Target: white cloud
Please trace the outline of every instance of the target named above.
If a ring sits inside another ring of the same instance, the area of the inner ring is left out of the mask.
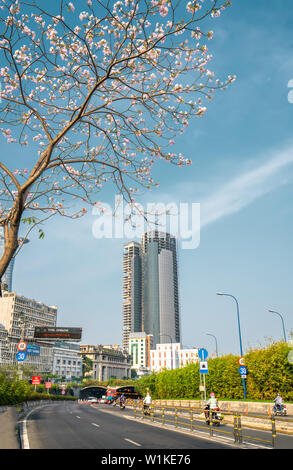
[[[270,192],[285,183],[284,174],[284,170],[293,163],[293,148],[289,148],[283,151],[275,153],[272,157],[263,164],[246,172],[230,181],[222,187],[201,201],[201,228],[218,220],[224,216],[235,213],[247,206],[260,197]]]

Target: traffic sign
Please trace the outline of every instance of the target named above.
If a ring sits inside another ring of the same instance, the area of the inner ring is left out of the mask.
[[[206,349],[202,348],[198,350],[198,355],[201,360],[205,360],[208,356],[208,351]]]
[[[240,357],[238,360],[238,362],[240,366],[244,366],[245,365],[244,361],[244,357]]]
[[[247,375],[247,368],[245,366],[241,366],[239,369],[239,373],[242,375]]]
[[[35,385],[39,385],[41,382],[41,377],[39,376],[33,376],[32,379],[32,384]]]
[[[32,345],[28,344],[26,350],[27,354],[35,355],[39,356],[40,354],[40,346]]]
[[[45,382],[45,388],[50,389],[48,388],[52,388],[52,382]]]
[[[26,352],[24,351],[19,351],[16,355],[16,357],[17,361],[21,362],[25,360],[27,355],[26,356]]]
[[[200,369],[200,373],[208,373],[208,362],[206,361],[200,361],[199,365]]]
[[[25,351],[27,348],[27,343],[24,341],[20,341],[17,345],[18,350],[21,351]]]

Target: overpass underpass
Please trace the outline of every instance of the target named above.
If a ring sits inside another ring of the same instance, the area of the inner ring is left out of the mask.
[[[106,395],[107,389],[107,387],[101,386],[89,386],[81,389],[80,392],[79,398],[83,400],[87,399],[89,397],[93,397],[100,398],[105,395]]]

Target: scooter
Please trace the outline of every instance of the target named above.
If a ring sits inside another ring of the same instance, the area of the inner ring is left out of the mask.
[[[125,409],[125,402],[120,402],[120,409]]]
[[[287,409],[285,404],[277,405],[275,404],[273,408],[273,413],[276,417],[276,415],[285,416],[287,415]]]
[[[209,404],[206,404],[204,409],[205,419],[207,426],[208,424],[209,426],[211,421],[213,425],[219,426],[221,421],[223,420],[223,416],[221,415],[219,407],[212,410],[210,410],[210,408]],[[211,418],[210,416],[211,414]]]

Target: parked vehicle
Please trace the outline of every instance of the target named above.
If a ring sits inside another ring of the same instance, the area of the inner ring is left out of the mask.
[[[287,416],[287,409],[285,404],[277,405],[275,404],[273,408],[273,415]]]
[[[102,399],[101,397],[100,402],[101,404],[106,403],[106,396],[102,396]]]
[[[204,411],[206,424],[210,425],[210,422],[211,424],[219,426],[221,421],[223,420],[223,416],[221,415],[219,407],[214,409],[210,410],[210,405],[208,404],[206,404],[204,408]]]

